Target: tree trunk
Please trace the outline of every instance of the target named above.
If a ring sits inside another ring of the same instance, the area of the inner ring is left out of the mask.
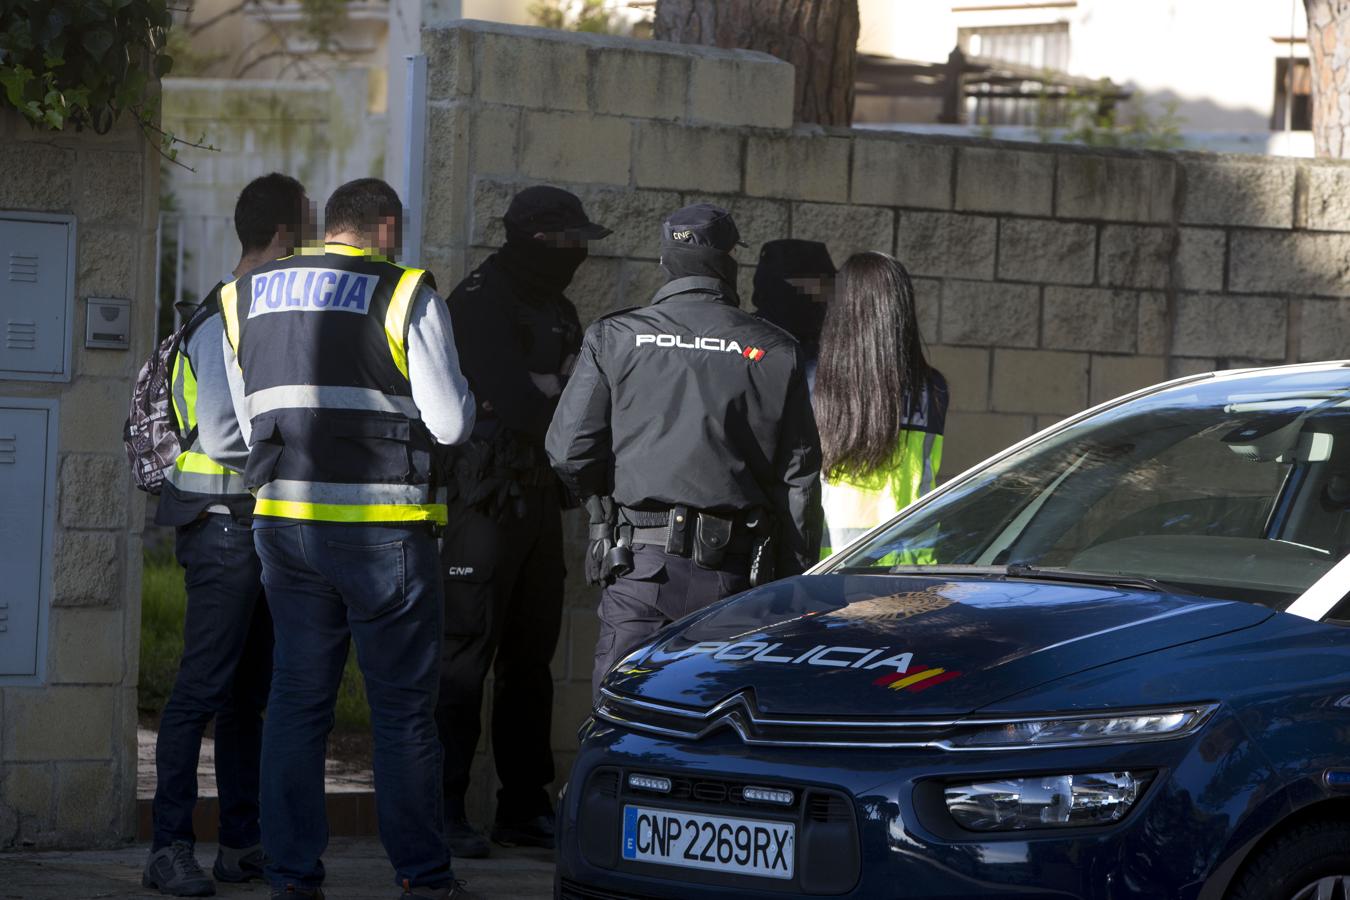
[[[795,117],[797,121],[846,126],[851,124],[854,103],[856,51],[860,25],[857,0],[658,0],[655,13],[654,37],[661,40],[763,51],[795,65]]]
[[[1312,127],[1316,152],[1319,157],[1350,157],[1350,0],[1304,0],[1308,22],[1308,40],[1312,87]]]

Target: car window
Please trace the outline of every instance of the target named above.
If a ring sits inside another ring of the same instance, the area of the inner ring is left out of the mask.
[[[1206,433],[1189,435],[1155,456],[1133,461],[1116,474],[1107,490],[1085,506],[1039,560],[1038,565],[1070,566],[1077,554],[1110,542],[1147,535],[1219,535],[1233,537],[1261,538],[1289,466],[1275,461],[1258,462],[1240,456]]]
[[[910,565],[1023,566],[1155,579],[1201,594],[1285,608],[1350,550],[1350,372],[1338,370],[1231,377],[1169,389],[1122,405],[1054,433],[973,474],[897,520],[862,547],[837,558],[831,567],[867,571]]]

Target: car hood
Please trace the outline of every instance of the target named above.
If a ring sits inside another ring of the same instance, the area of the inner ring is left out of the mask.
[[[608,690],[633,697],[702,710],[742,691],[751,695],[760,712],[782,715],[891,716],[961,715],[1049,681],[1131,657],[1253,626],[1273,615],[1271,609],[1244,603],[1121,588],[997,578],[858,575],[813,575],[788,579],[733,597],[685,620],[619,664],[606,680]]]

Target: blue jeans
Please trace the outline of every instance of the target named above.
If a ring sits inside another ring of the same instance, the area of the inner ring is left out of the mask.
[[[450,854],[443,836],[442,753],[435,722],[443,609],[436,540],[426,527],[299,524],[255,528],[254,535],[275,627],[274,675],[263,737],[262,837],[270,861],[265,874],[274,889],[319,887],[325,877],[321,856],[328,842],[324,787],[326,739],[333,726],[335,701],[350,642],[354,641],[369,703],[374,737],[374,772],[380,837],[396,873],[395,882],[437,888],[452,882]]]
[[[153,850],[178,841],[195,842],[191,818],[197,799],[197,770],[201,741],[207,724],[215,717],[216,770],[220,811],[220,843],[239,850],[259,843],[259,764],[263,709],[267,699],[272,657],[272,626],[263,594],[260,565],[247,522],[239,523],[229,516],[213,514],[176,529],[175,554],[185,571],[187,602],[184,631],[184,650],[175,684],[161,718],[156,751],[156,791],[153,803]]]

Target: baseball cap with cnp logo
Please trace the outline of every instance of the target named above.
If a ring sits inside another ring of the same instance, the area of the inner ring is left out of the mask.
[[[663,246],[676,245],[708,247],[729,254],[737,246],[747,246],[740,238],[739,232],[729,212],[716,206],[704,203],[685,207],[671,214],[663,224],[661,242]]]

